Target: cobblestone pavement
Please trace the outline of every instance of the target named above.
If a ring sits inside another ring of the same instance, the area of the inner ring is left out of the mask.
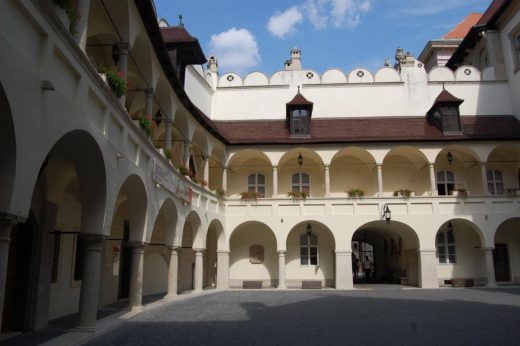
[[[387,289],[342,291],[328,290],[246,291],[242,290],[214,293],[183,301],[174,301],[143,312],[118,327],[98,336],[90,341],[90,345],[468,345],[520,345],[520,288],[504,288],[496,289],[472,288],[427,290],[413,289],[395,290]]]

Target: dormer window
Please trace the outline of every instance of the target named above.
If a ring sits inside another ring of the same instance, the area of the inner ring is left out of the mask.
[[[444,89],[443,90],[436,99],[432,107],[428,112],[427,115],[431,122],[437,126],[442,131],[444,135],[459,135],[462,131],[460,117],[459,107],[463,100],[457,98]]]
[[[306,100],[300,92],[298,87],[298,92],[296,96],[290,102],[286,104],[286,112],[288,123],[289,131],[291,137],[309,137],[311,133],[311,128],[310,124],[313,105],[313,103]]]

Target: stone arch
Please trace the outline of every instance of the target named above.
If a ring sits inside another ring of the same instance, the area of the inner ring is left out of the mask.
[[[438,154],[435,161],[435,166],[436,178],[441,171],[450,171],[454,173],[455,179],[454,190],[465,189],[476,195],[483,193],[482,180],[482,172],[479,164],[481,160],[480,159],[473,149],[466,145],[449,145],[442,149]]]
[[[197,212],[192,210],[186,217],[183,228],[181,242],[181,247],[179,250],[179,262],[178,285],[178,291],[182,292],[191,290],[195,288],[195,249],[200,250],[204,248],[204,244],[203,243],[204,239],[201,221],[201,219]]]
[[[519,174],[520,170],[520,145],[509,143],[507,144],[501,144],[493,148],[487,159],[486,164],[487,170],[497,170],[501,172],[502,176],[503,192],[512,196],[515,196],[518,188],[520,188]],[[493,194],[500,194],[500,191],[489,191]]]
[[[302,147],[297,147],[286,152],[280,159],[278,163],[278,181],[279,191],[282,193],[287,192],[292,190],[292,185],[291,178],[293,174],[301,172],[309,175],[310,185],[310,196],[325,196],[324,166],[324,162],[322,157],[314,151],[310,149]],[[299,155],[302,155],[303,160],[301,167],[298,162]]]
[[[248,190],[248,176],[252,174],[262,174],[265,178],[265,192],[266,196],[270,196],[272,191],[272,164],[270,159],[262,151],[254,149],[245,149],[237,152],[229,158],[227,165],[228,184],[227,191],[228,196],[239,194],[240,192]]]
[[[383,185],[385,194],[392,195],[396,190],[407,189],[411,190],[418,196],[431,194],[431,188],[429,174],[429,169],[427,157],[420,149],[410,146],[398,146],[387,153],[383,161],[382,172],[383,170]]]
[[[229,240],[230,255],[229,262],[229,283],[230,287],[243,287],[244,281],[249,282],[257,282],[261,283],[262,287],[276,287],[278,283],[278,269],[277,240],[273,231],[270,227],[263,223],[255,221],[248,221],[239,225],[231,232]],[[250,252],[254,252],[252,257],[250,257]]]
[[[363,282],[366,278],[361,279],[363,266],[362,265],[366,255],[373,264],[373,276],[369,282],[375,282],[405,284],[417,286],[421,285],[420,261],[418,252],[421,246],[419,238],[415,230],[407,224],[397,221],[384,221],[379,220],[366,223],[356,229],[352,236],[351,243],[352,255],[357,257],[359,261],[359,275],[354,275],[354,282]]]
[[[203,287],[217,287],[218,278],[217,267],[218,251],[223,251],[227,249],[227,242],[223,226],[219,220],[215,219],[209,223],[206,240],[204,259],[204,274]]]
[[[286,266],[286,283],[287,287],[303,287],[302,281],[319,281],[322,287],[335,287],[335,255],[336,243],[334,235],[327,226],[320,222],[312,220],[307,220],[299,223],[292,227],[286,238]],[[309,229],[311,232],[311,237],[315,236],[317,240],[317,251],[316,264],[312,264],[311,256],[302,259],[301,252],[301,237],[307,240]],[[308,263],[301,263],[307,258]]]
[[[3,179],[0,179],[0,212],[9,212],[13,190],[14,183],[16,172],[16,153],[17,149],[16,144],[16,136],[13,121],[11,109],[6,95],[1,84],[0,85],[0,145],[2,149],[2,156],[0,168],[0,175]]]
[[[494,261],[495,277],[497,282],[520,282],[520,259],[519,255],[520,251],[520,217],[514,217],[503,221],[496,230],[494,238],[494,243],[495,247],[494,252]]]
[[[437,268],[439,285],[466,285],[471,279],[474,284],[484,283],[486,280],[486,271],[485,254],[483,250],[486,244],[484,235],[481,229],[473,222],[469,220],[461,218],[453,218],[443,223],[438,229],[435,236],[435,240],[437,256]]]
[[[337,152],[331,160],[330,168],[331,196],[344,197],[346,192],[350,189],[359,189],[363,191],[365,196],[371,196],[376,195],[378,191],[377,182],[377,164],[372,154],[365,149],[360,147],[347,147]]]

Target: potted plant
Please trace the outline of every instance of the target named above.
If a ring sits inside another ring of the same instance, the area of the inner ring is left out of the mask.
[[[457,197],[460,198],[464,199],[468,198],[469,194],[469,191],[467,189],[463,188],[457,188]]]
[[[413,191],[407,188],[402,188],[402,189],[394,191],[393,196],[400,196],[406,199],[407,199],[412,196]]]
[[[178,172],[182,175],[185,176],[186,176],[190,173],[189,172],[188,168],[181,164],[180,163],[177,167]]]
[[[293,200],[297,200],[302,199],[305,201],[310,194],[308,193],[310,192],[302,191],[291,191],[287,192],[287,197],[289,197]]]
[[[169,149],[163,149],[165,158],[170,161],[172,160],[172,151]]]
[[[217,197],[222,198],[224,197],[226,193],[225,190],[221,189],[222,188],[217,188],[216,190],[215,188],[215,192],[217,196]]]
[[[122,97],[122,96],[127,94],[127,84],[125,79],[121,72],[117,72],[113,69],[103,66],[102,65],[101,71],[106,77],[109,86],[116,96],[118,98]],[[151,115],[150,118],[151,121]]]
[[[146,134],[149,138],[152,134],[152,120],[150,115],[146,115],[148,116],[142,116],[138,118],[138,122],[140,127]]]
[[[359,198],[364,197],[365,193],[362,189],[358,188],[348,188],[346,191],[347,195],[348,193],[349,198]]]
[[[242,202],[251,202],[249,201],[256,202],[261,196],[262,195],[258,192],[254,191],[245,191],[239,193]]]

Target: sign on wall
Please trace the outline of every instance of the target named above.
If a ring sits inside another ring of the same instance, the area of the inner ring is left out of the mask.
[[[170,169],[169,169],[160,162],[154,159],[153,179],[155,183],[160,185],[188,203],[191,204],[192,200],[192,190],[187,181],[180,177],[176,175],[171,173]]]

